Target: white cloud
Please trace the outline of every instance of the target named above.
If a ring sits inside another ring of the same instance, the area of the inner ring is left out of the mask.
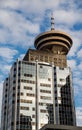
[[[0,28],[0,35],[1,33],[0,38],[0,43],[6,43],[7,44],[9,42],[11,34],[10,34],[8,30],[4,28]]]
[[[13,45],[17,45],[18,43],[18,46],[20,42],[23,47],[24,43],[25,45],[27,41],[28,45],[27,43],[28,46],[30,44],[31,46],[31,42],[29,43],[33,37],[31,35],[35,34],[40,32],[39,23],[33,23],[29,20],[28,20],[24,17],[25,16],[21,14],[16,12],[17,11],[13,11],[6,9],[0,9],[0,27],[1,25],[0,32],[0,42],[3,43],[8,43],[12,44],[13,42]]]
[[[76,60],[72,59],[71,60],[67,60],[67,63],[70,68],[71,66],[71,68],[73,71],[76,67]]]
[[[19,45],[19,42],[22,46],[26,46],[33,45],[33,41],[33,37],[28,34],[35,34],[40,32],[40,25],[43,20],[44,20],[45,16],[46,15],[44,15],[47,9],[49,10],[53,10],[54,12],[55,17],[56,21],[56,24],[64,24],[68,27],[72,26],[76,23],[80,21],[82,21],[81,16],[81,9],[78,9],[77,11],[77,7],[75,1],[76,0],[72,1],[73,0],[69,1],[71,2],[63,0],[62,1],[58,0],[54,2],[54,0],[51,0],[51,2],[48,2],[48,0],[42,1],[44,0],[33,0],[29,1],[23,0],[18,1],[16,0],[13,1],[9,0],[2,0],[0,6],[1,6],[0,13],[0,24],[5,28],[0,30],[0,31],[2,35],[0,37],[0,41],[5,42],[3,43],[9,42],[11,45],[13,42],[13,45]],[[79,43],[78,42],[77,46],[73,45],[74,49],[71,50],[75,50],[75,48],[77,48]],[[70,55],[74,55],[75,52],[71,51],[70,50]],[[19,13],[15,10],[18,10],[23,13]],[[66,7],[70,7],[68,8],[66,10]],[[61,6],[64,5],[64,7]],[[72,6],[71,4],[72,2]],[[50,14],[49,12],[48,14]],[[31,40],[32,42],[30,42]],[[78,6],[78,3],[77,4]],[[50,18],[50,15],[49,16]]]
[[[7,47],[1,47],[0,50],[0,57],[7,62],[11,62],[13,59],[13,57],[19,52],[17,50],[11,49]]]
[[[11,66],[12,65],[4,65],[4,70],[3,73],[4,71],[7,75],[9,73]]]
[[[77,54],[78,58],[82,58],[82,49],[80,49]]]
[[[59,23],[66,24],[66,26],[72,26],[77,23],[80,22],[81,23],[82,22],[81,13],[82,12],[77,11],[75,14],[75,10],[68,10],[70,11],[63,9],[65,10],[59,9],[61,10],[57,10],[53,13],[55,13],[56,22]],[[60,18],[60,16],[61,16],[61,17]],[[70,21],[70,22],[69,23],[69,21]]]
[[[71,34],[73,41],[73,45],[69,54],[69,56],[73,56],[77,54],[78,52],[78,50],[82,44],[81,38],[82,36],[81,37],[82,30],[78,30],[78,31],[73,30],[72,32],[71,30],[69,34]]]
[[[82,71],[82,64],[81,62],[78,66],[79,71]]]
[[[6,75],[3,76],[5,77],[7,74],[8,76],[9,70],[10,72],[11,65],[7,64],[3,63],[5,64],[0,64],[0,72]]]
[[[28,11],[27,10],[31,13],[33,12],[40,13],[41,10],[41,13],[45,11],[46,9],[51,7],[55,7],[59,5],[60,2],[61,4],[61,1],[59,0],[56,1],[54,5],[54,0],[50,0],[52,1],[50,2],[47,0],[43,1],[45,0],[38,0],[40,1],[36,0],[37,1],[33,0],[29,1],[25,0],[22,1],[22,0],[19,1],[15,0],[11,2],[11,0],[7,0],[6,2],[6,0],[2,0],[1,5],[1,6],[5,6],[3,7],[7,8],[11,7],[15,9],[20,9],[24,11]],[[36,10],[37,8],[37,12]]]
[[[79,126],[82,126],[82,107],[77,107],[76,110],[76,115],[77,119],[76,117],[77,121],[77,125]]]
[[[78,77],[80,78],[81,76],[81,71],[78,71],[78,70],[77,66],[76,69],[73,73],[73,74],[75,78]]]
[[[0,81],[2,81],[3,77],[3,75],[0,75]]]
[[[75,85],[77,85],[79,92],[79,93],[82,92],[82,85],[81,87],[82,82],[82,78],[80,79],[79,77],[75,77],[74,79],[73,77],[73,81]]]
[[[25,54],[21,54],[18,59],[22,60],[24,58]]]
[[[73,46],[72,46],[70,51],[68,55],[68,56],[72,57],[70,56],[75,56],[76,55],[81,44],[81,42],[78,38],[77,36],[76,36],[72,38],[73,40]]]
[[[74,90],[74,94],[75,98],[80,92],[80,88],[79,85],[76,84],[75,86],[73,83]],[[74,81],[73,80],[73,82],[74,82]]]

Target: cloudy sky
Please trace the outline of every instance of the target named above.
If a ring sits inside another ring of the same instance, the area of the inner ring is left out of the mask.
[[[1,107],[2,87],[3,89],[2,84],[5,78],[8,76],[10,68],[14,61],[18,58],[22,58],[26,52],[28,48],[34,48],[33,44],[34,42],[35,37],[40,33],[51,29],[50,19],[51,17],[51,12],[53,11],[54,16],[55,20],[55,29],[64,31],[71,35],[71,36],[73,40],[73,45],[69,53],[68,58],[68,65],[72,68],[73,74],[73,82],[75,98],[75,102],[77,119],[77,125],[82,126],[82,0],[0,0],[0,96],[0,105]],[[1,108],[0,106],[0,110],[1,112]],[[0,116],[1,118],[1,113]]]

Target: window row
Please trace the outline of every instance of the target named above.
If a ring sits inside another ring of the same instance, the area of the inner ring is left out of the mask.
[[[47,100],[51,100],[51,97],[45,96],[40,96],[41,99]]]
[[[41,109],[40,112],[42,113],[46,113],[48,111],[46,110]]]
[[[34,84],[37,82],[31,80],[27,80],[21,79],[21,82]]]
[[[20,109],[23,110],[29,110],[29,107],[27,107],[21,106]]]
[[[62,58],[58,58],[50,57],[45,55],[44,57],[44,55],[40,56],[42,55],[37,56],[36,54],[35,58],[32,54],[30,57],[30,59],[31,61],[36,60],[36,59],[42,61],[48,61],[53,62],[51,61],[57,62],[57,61],[61,62],[65,62],[65,59],[64,58],[60,59]]]
[[[41,88],[40,92],[45,93],[51,93],[51,91],[47,90],[42,90]]]
[[[24,86],[24,89],[31,90],[32,90],[32,87],[26,86]]]
[[[30,93],[26,93],[26,95],[31,97],[35,97],[35,94]]]
[[[27,100],[21,99],[21,101],[20,99],[21,103],[32,103],[32,100]]]
[[[44,106],[42,105],[49,106],[53,104],[47,103],[39,102],[39,105]]]
[[[26,95],[31,97],[35,97],[35,94],[31,93],[26,93]],[[23,92],[20,93],[22,97],[24,94]]]
[[[34,75],[30,74],[26,74],[25,72],[24,76],[27,77],[32,77]]]
[[[40,83],[40,86],[45,87],[51,87],[51,84]]]

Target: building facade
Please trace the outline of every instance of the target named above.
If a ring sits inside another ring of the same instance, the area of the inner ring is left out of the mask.
[[[11,68],[10,72],[9,77],[5,79],[3,86],[3,90],[2,109],[2,116],[1,120],[2,130],[38,130],[44,126],[45,124],[70,125],[75,126],[76,124],[75,110],[74,103],[74,99],[72,81],[72,75],[71,70],[67,65],[67,55],[72,45],[72,40],[69,35],[63,32],[58,31],[54,30],[53,26],[52,25],[51,31],[45,32],[37,36],[34,43],[36,50],[29,49],[26,54],[23,60],[21,61],[17,60],[13,65]]]

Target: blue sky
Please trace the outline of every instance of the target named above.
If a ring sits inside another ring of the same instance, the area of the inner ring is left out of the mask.
[[[74,89],[75,101],[77,120],[77,125],[82,126],[82,0],[0,0],[0,96],[0,104],[1,107],[1,102],[2,92],[2,86],[4,79],[8,76],[10,68],[13,63],[17,58],[21,59],[29,48],[34,48],[34,45],[33,47],[35,37],[40,33],[44,31],[50,30],[51,26],[50,22],[51,14],[52,10],[54,15],[55,21],[55,28],[56,30],[60,30],[66,32],[71,35],[71,36],[73,40],[73,45],[68,55],[68,65],[72,68],[73,76],[73,83]],[[0,107],[0,112],[2,108]],[[0,113],[0,117],[1,117],[1,113]]]

